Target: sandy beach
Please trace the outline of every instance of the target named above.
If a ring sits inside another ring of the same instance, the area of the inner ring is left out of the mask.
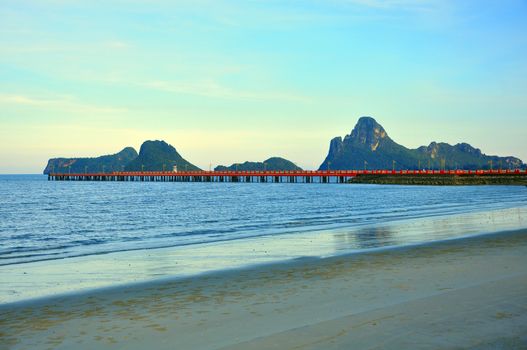
[[[425,245],[321,259],[298,259],[292,262],[201,275],[193,278],[160,281],[98,290],[86,293],[3,305],[0,309],[0,349],[145,349],[356,349],[403,348],[435,349],[474,348],[481,349],[510,348],[527,349],[527,230],[440,242]]]

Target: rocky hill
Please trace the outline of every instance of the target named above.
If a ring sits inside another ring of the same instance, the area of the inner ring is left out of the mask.
[[[242,171],[258,171],[269,170],[280,171],[303,170],[292,162],[286,159],[279,157],[272,157],[262,162],[251,162],[247,161],[243,163],[236,163],[229,166],[218,166],[213,170],[218,171],[233,171],[237,170]]]
[[[51,172],[62,173],[82,173],[86,172],[91,173],[101,172],[128,171],[160,171],[164,170],[168,171],[172,171],[176,165],[179,171],[186,170],[201,170],[186,160],[178,153],[174,147],[163,141],[155,141],[145,141],[141,146],[139,155],[133,147],[128,147],[116,154],[103,156],[92,158],[53,158],[49,160],[44,172],[45,175]]]
[[[48,174],[52,172],[61,173],[79,173],[90,172],[90,173],[106,171],[107,172],[120,171],[134,159],[139,155],[133,147],[127,147],[118,153],[114,154],[91,158],[53,158],[49,160],[44,170],[44,174]]]
[[[384,128],[371,117],[361,117],[350,134],[343,138],[337,137],[331,140],[329,152],[326,158],[320,167],[321,170],[330,169],[391,169],[395,166],[395,169],[464,169],[468,170],[475,169],[501,168],[505,169],[525,167],[521,160],[513,156],[505,157],[484,155],[480,150],[466,143],[461,143],[454,145],[433,142],[428,146],[422,146],[416,149],[410,149],[398,144],[390,138]]]
[[[161,170],[172,171],[175,165],[178,171],[193,170],[201,170],[197,166],[193,165],[182,157],[173,146],[168,144],[164,141],[154,140],[156,141],[145,141],[141,146],[140,151],[138,156],[127,164],[125,168],[126,171],[163,171]]]

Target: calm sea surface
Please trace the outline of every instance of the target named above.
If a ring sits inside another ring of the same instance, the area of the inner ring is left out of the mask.
[[[37,175],[0,176],[0,266],[69,257],[130,250],[193,245],[220,241],[243,240],[251,237],[272,236],[310,231],[374,225],[402,220],[520,207],[527,206],[527,190],[524,186],[425,187],[317,184],[142,183],[138,182],[49,182],[46,177]],[[360,244],[356,248],[371,248],[394,244],[390,241],[366,236],[356,237]],[[434,232],[422,232],[422,241],[434,240]]]

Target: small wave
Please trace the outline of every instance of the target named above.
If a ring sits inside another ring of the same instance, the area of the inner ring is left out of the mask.
[[[332,185],[328,186],[256,186],[209,184],[181,184],[177,186],[150,186],[155,184],[138,186],[134,183],[125,183],[110,187],[99,184],[76,186],[24,179],[8,183],[0,178],[0,193],[8,193],[11,198],[24,198],[19,201],[8,201],[0,210],[0,261],[21,263],[41,259],[88,255],[120,251],[200,244],[262,236],[340,228],[348,228],[413,219],[525,206],[527,202],[527,193],[524,188],[510,187],[401,187]]]

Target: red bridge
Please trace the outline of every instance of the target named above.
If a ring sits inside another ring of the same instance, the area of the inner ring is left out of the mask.
[[[54,173],[48,174],[48,180],[59,181],[149,181],[172,182],[270,182],[279,183],[284,182],[297,183],[345,183],[351,178],[363,175],[391,175],[395,176],[406,175],[446,175],[469,176],[508,175],[527,175],[527,170],[520,170],[515,170],[336,170],[310,171],[306,170],[298,171],[184,171],[180,172],[154,171],[128,172],[71,173]]]

